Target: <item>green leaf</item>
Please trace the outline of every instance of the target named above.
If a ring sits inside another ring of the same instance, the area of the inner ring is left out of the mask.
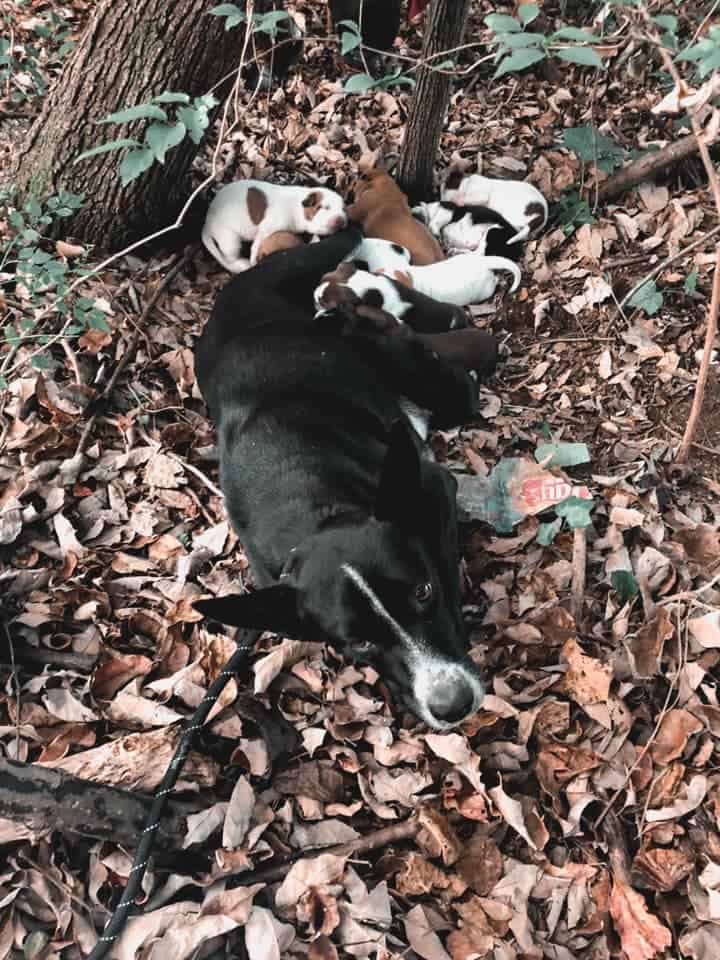
[[[614,570],[611,574],[611,581],[612,587],[618,595],[621,604],[625,604],[633,597],[639,593],[639,587],[637,581],[631,572],[627,570]]]
[[[150,119],[167,121],[168,118],[166,112],[154,104],[149,103],[147,104],[141,104],[118,111],[102,119],[99,123],[122,123],[129,122],[140,119]]]
[[[642,309],[650,316],[654,315],[659,311],[663,304],[663,294],[658,289],[654,280],[650,280],[641,286],[633,295],[628,302],[631,307]]]
[[[522,33],[505,35],[503,39],[503,49],[517,49],[531,47],[542,47],[545,43],[545,39],[544,35],[533,32],[524,32]]]
[[[677,33],[678,23],[678,19],[673,15],[662,14],[652,17],[653,21],[664,30],[672,34]]]
[[[582,42],[598,42],[598,38],[591,32],[574,27],[563,27],[550,35],[549,40],[553,42],[560,40],[572,40]]]
[[[535,63],[546,58],[546,51],[533,48],[524,48],[516,51],[503,60],[494,74],[495,79],[510,72],[523,70]]]
[[[4,390],[8,388],[8,384],[4,377],[0,376],[0,390]]]
[[[569,526],[574,529],[590,525],[590,513],[594,506],[593,500],[572,496],[554,507],[557,516],[565,519]]]
[[[187,130],[182,121],[174,124],[151,124],[145,134],[145,142],[153,152],[156,159],[163,164],[167,150],[177,146],[184,138]]]
[[[569,467],[590,462],[590,455],[587,445],[583,443],[561,442],[539,444],[535,451],[535,458],[537,462],[545,461],[547,457],[551,457],[546,466],[554,466]]]
[[[539,7],[535,4],[522,4],[518,9],[518,15],[524,27],[526,26],[534,20],[539,15],[540,11]]]
[[[207,110],[203,107],[198,108],[187,106],[182,106],[177,109],[177,116],[178,120],[186,129],[193,143],[199,144],[208,125],[209,119]]]
[[[599,68],[603,68],[604,64],[602,59],[592,47],[573,47],[569,48],[564,48],[557,51],[557,56],[561,59],[566,61],[572,63]]]
[[[363,93],[375,87],[377,82],[373,77],[367,74],[353,74],[345,82],[343,88],[344,92],[349,93]]]
[[[538,527],[536,535],[536,539],[539,544],[543,546],[549,546],[554,540],[562,526],[563,519],[559,518],[549,523],[541,523]]]
[[[564,129],[562,136],[564,146],[576,153],[580,160],[586,163],[596,163],[601,170],[609,173],[622,164],[626,152],[610,138],[602,134],[592,124],[579,127]]]
[[[341,35],[341,54],[344,56],[361,45],[362,43],[362,37],[357,33],[353,33],[349,31],[343,31]]]
[[[40,370],[48,370],[52,365],[51,359],[47,356],[43,354],[40,354],[32,357],[31,363],[34,368]]]
[[[357,36],[361,36],[359,25],[357,22],[349,19],[345,19],[338,22],[336,26],[344,28],[351,32],[354,32]]]
[[[141,146],[140,142],[131,138],[124,138],[111,141],[85,151],[76,157],[73,161],[73,165],[85,159],[98,155],[121,149],[125,147],[137,147]]]
[[[146,147],[129,151],[122,160],[119,170],[122,185],[125,186],[137,178],[152,165],[155,159],[153,150]]]
[[[690,294],[695,293],[697,287],[698,271],[695,269],[686,277],[683,286],[685,293]]]
[[[190,101],[190,95],[183,93],[165,92],[152,98],[152,103],[181,103],[188,104]]]
[[[24,210],[28,215],[30,217],[35,220],[41,216],[42,212],[42,206],[35,196],[30,195],[25,203]]]
[[[511,16],[503,14],[491,14],[484,18],[484,24],[496,33],[509,32],[519,32],[521,29],[521,24]]]
[[[235,4],[225,3],[210,9],[209,13],[212,15],[226,17],[225,30],[229,30],[246,20],[246,12]]]

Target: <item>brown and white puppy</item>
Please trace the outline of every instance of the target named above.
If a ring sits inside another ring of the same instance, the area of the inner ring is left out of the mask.
[[[467,319],[463,310],[458,306],[429,297],[388,277],[370,273],[359,269],[351,262],[343,262],[332,272],[324,275],[314,294],[315,304],[320,315],[344,304],[358,303],[381,310],[390,315],[398,322],[407,323],[417,332],[432,333],[467,327]]]
[[[301,246],[304,244],[303,238],[297,234],[287,231],[277,231],[264,239],[260,245],[257,258],[258,263],[265,257],[275,253]]]
[[[279,231],[286,231],[297,234],[308,233],[325,237],[345,227],[347,219],[342,198],[335,192],[326,188],[310,188],[280,185],[254,180],[242,180],[227,185],[218,191],[209,207],[202,233],[203,243],[210,253],[231,273],[237,273],[247,269],[248,261],[240,255],[243,241],[252,241],[249,265],[256,265],[261,245],[270,235]]]
[[[507,243],[516,243],[526,239],[534,232],[542,228],[548,220],[548,205],[546,199],[534,185],[524,181],[503,180],[487,178],[477,174],[465,176],[458,170],[452,170],[449,175],[441,191],[441,199],[463,207],[472,206],[485,207],[500,214],[519,231]]]
[[[366,237],[383,239],[404,246],[410,251],[412,264],[425,265],[445,260],[445,256],[439,244],[427,228],[413,216],[406,195],[384,169],[377,166],[361,174],[354,187],[354,202],[347,210],[348,217],[362,225]]]

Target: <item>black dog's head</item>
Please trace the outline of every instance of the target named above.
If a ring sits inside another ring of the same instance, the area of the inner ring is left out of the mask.
[[[242,627],[272,630],[293,637],[321,637],[351,660],[372,665],[392,690],[415,714],[435,729],[449,729],[477,710],[484,695],[478,671],[467,657],[467,643],[461,614],[455,498],[456,483],[446,469],[422,461],[410,428],[403,424],[394,428],[379,485],[373,517],[343,521],[341,516],[293,550],[279,584],[247,594],[195,602],[197,610],[222,622]]]

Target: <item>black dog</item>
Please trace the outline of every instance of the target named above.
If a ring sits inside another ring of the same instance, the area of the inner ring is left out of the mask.
[[[401,395],[431,412],[438,426],[462,423],[474,414],[476,385],[459,364],[446,363],[408,328],[391,337],[372,320],[355,316],[348,334],[348,316],[339,308],[335,330],[314,320],[313,291],[324,274],[335,267],[358,243],[361,231],[353,226],[317,243],[278,253],[236,277],[222,290],[195,353],[198,381],[217,426],[222,486],[231,520],[241,539],[261,590],[195,603],[198,610],[224,623],[323,639],[355,661],[371,663],[395,693],[429,725],[441,730],[456,724],[478,708],[484,692],[476,669],[467,657],[458,572],[456,482],[445,468],[421,459],[419,443],[399,405]]]

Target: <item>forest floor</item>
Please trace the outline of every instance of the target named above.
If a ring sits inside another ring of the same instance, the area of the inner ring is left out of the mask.
[[[484,174],[531,179],[553,203],[568,189],[582,189],[593,222],[564,228],[561,221],[525,247],[522,288],[472,309],[475,322],[501,338],[503,358],[496,377],[482,387],[483,420],[433,437],[435,453],[456,471],[483,478],[504,458],[532,458],[542,441],[585,443],[591,459],[562,472],[592,495],[584,605],[576,622],[569,603],[577,536],[566,526],[551,539],[546,516],[524,516],[508,535],[479,522],[463,528],[472,653],[488,682],[485,707],[456,733],[436,735],[395,707],[374,671],[354,668],[320,645],[264,636],[243,674],[230,684],[183,777],[193,808],[182,850],[166,848],[145,881],[145,914],[130,923],[117,957],[247,956],[260,960],[298,955],[499,960],[683,957],[714,960],[720,955],[720,708],[717,691],[720,666],[720,391],[715,362],[689,470],[672,467],[697,375],[711,285],[716,215],[698,160],[689,161],[601,206],[595,190],[607,176],[563,146],[562,129],[593,124],[626,155],[683,135],[650,110],[665,92],[651,52],[641,43],[627,56],[632,30],[620,13],[608,39],[608,70],[596,71],[556,61],[493,81],[490,61],[457,84],[442,141],[438,172],[455,158],[481,164]],[[78,458],[87,402],[102,388],[137,329],[142,308],[175,259],[127,257],[86,282],[83,291],[105,315],[109,332],[91,330],[52,354],[56,362],[42,373],[22,367],[10,382],[0,446],[0,602],[4,607],[0,740],[5,757],[44,764],[108,786],[153,793],[177,741],[179,721],[191,712],[234,648],[231,631],[210,632],[190,604],[202,594],[227,592],[249,573],[219,495],[213,433],[193,373],[193,345],[225,275],[200,252],[175,277],[139,330],[136,352]],[[347,193],[362,153],[402,140],[410,94],[387,89],[345,97],[337,49],[324,41],[323,3],[297,0],[309,36],[302,62],[282,88],[246,101],[242,121],[217,156],[220,181],[255,175],[289,183],[310,177]],[[38,812],[30,826],[0,819],[0,956],[76,957],[87,950],[129,876],[132,848],[49,828]],[[697,239],[702,241],[655,277],[663,302],[653,315],[620,302],[655,267]],[[261,872],[306,850],[350,841],[357,847],[300,859],[281,882]],[[475,0],[466,38],[487,43],[483,17],[496,8]],[[0,122],[0,147],[7,158],[26,122]],[[418,56],[422,26],[403,31],[400,54]],[[689,35],[703,18],[689,6],[673,10]],[[538,27],[549,31],[562,21],[558,9],[546,2]],[[488,52],[482,44],[461,55],[463,68]],[[211,144],[198,162],[198,176],[210,170]],[[402,824],[395,837],[377,831]]]

